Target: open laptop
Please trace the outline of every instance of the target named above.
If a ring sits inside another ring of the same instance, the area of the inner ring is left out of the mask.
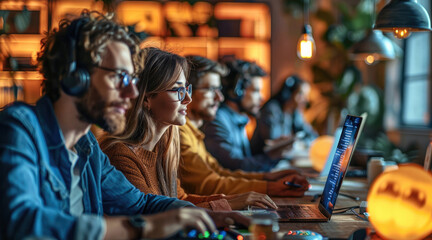
[[[363,117],[347,115],[342,129],[336,149],[333,154],[331,167],[323,190],[319,204],[306,204],[284,205],[278,205],[279,209],[275,211],[277,213],[279,222],[322,222],[330,220],[342,183],[357,143],[364,125],[365,119]]]
[[[336,151],[338,144],[337,138],[339,140],[342,132],[342,127],[337,127],[334,134],[334,141],[332,145],[331,149],[327,158],[326,163],[323,169],[319,174],[319,177],[327,177],[330,171],[331,165],[332,167],[333,157]]]

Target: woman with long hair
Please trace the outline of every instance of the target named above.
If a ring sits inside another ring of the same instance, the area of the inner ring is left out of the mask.
[[[137,87],[140,94],[132,103],[131,107],[126,114],[126,127],[123,133],[116,135],[108,135],[102,136],[100,143],[102,149],[108,156],[112,164],[124,174],[128,180],[143,192],[174,197],[192,202],[198,206],[214,210],[221,210],[242,209],[248,206],[253,205],[265,208],[276,208],[274,202],[265,194],[250,192],[227,196],[222,194],[207,196],[194,195],[185,193],[181,187],[177,175],[178,166],[181,159],[178,126],[186,123],[187,105],[192,101],[191,96],[192,86],[185,81],[190,70],[186,59],[175,54],[155,48],[146,48],[141,51],[143,61],[141,66],[143,69],[139,76]]]

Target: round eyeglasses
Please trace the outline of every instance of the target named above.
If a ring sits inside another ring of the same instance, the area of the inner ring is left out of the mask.
[[[131,84],[136,85],[139,79],[130,75],[126,70],[109,68],[100,66],[96,66],[96,67],[106,71],[113,72],[117,73],[117,77],[114,83],[115,87],[118,89],[126,88],[127,87]]]
[[[185,98],[187,93],[190,95],[188,96],[192,96],[192,84],[190,84],[185,87],[181,87],[175,88],[168,90],[165,91],[176,92],[178,93],[178,99],[179,101],[183,101]]]
[[[210,94],[212,95],[210,96],[215,96],[216,94],[217,93],[222,94],[222,90],[223,88],[222,86],[214,87],[216,86],[211,86],[209,87],[198,87],[194,89],[199,90],[203,90]]]

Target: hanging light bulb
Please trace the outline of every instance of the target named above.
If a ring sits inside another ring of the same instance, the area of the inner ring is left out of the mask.
[[[428,13],[424,7],[415,0],[391,0],[378,14],[375,25],[374,29],[380,29],[378,30],[393,32],[394,36],[399,39],[404,39],[410,36],[411,32],[426,31],[431,31],[431,24],[430,19]]]
[[[376,56],[376,54],[371,54],[367,55],[364,59],[364,62],[368,65],[372,65],[376,64],[379,58],[380,57]]]
[[[394,37],[398,38],[399,39],[404,39],[410,36],[411,34],[411,28],[393,28],[393,33]]]
[[[301,37],[298,41],[297,46],[297,56],[302,60],[308,60],[314,57],[316,49],[315,44],[315,42],[312,35],[312,28],[309,24],[309,0],[304,0],[303,10],[304,24]]]
[[[302,34],[297,44],[297,56],[302,60],[308,60],[314,57],[316,49],[315,42],[312,35],[312,29],[310,25],[304,25]]]

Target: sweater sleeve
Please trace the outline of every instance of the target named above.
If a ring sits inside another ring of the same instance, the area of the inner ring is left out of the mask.
[[[263,180],[264,173],[254,172],[246,172],[242,170],[235,170],[235,171],[227,169],[222,167],[218,162],[211,154],[207,152],[206,157],[205,155],[206,161],[204,162],[207,162],[210,168],[211,168],[220,175],[222,176],[229,177],[243,178],[250,179]]]
[[[227,200],[223,199],[223,195],[221,194],[215,194],[207,196],[198,195],[194,194],[187,194],[181,186],[180,180],[178,178],[177,181],[177,187],[178,199],[188,201],[199,207],[209,209],[215,211],[230,211],[232,210]]]
[[[192,144],[192,133],[181,128],[180,130],[181,142],[181,150],[182,160],[179,166],[179,176],[181,180],[183,188],[187,191],[191,193],[207,195],[219,193],[228,194],[234,194],[252,191],[263,193],[267,193],[267,185],[265,181],[253,179],[248,179],[241,177],[236,177],[235,174],[228,174],[227,171],[223,171],[227,176],[221,175],[217,172],[209,165],[206,162],[198,151],[196,144]]]

